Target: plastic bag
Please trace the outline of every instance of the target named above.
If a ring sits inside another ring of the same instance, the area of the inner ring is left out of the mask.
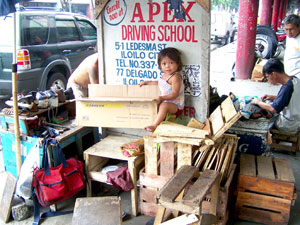
[[[20,172],[19,178],[17,182],[16,189],[16,194],[21,197],[25,199],[29,199],[32,195],[32,186],[33,172],[37,167],[38,169],[40,164],[39,147],[39,142],[37,141],[34,146],[30,149],[28,154],[24,162],[21,167]]]

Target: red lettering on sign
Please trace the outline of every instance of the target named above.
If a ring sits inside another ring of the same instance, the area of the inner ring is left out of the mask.
[[[148,3],[149,7],[149,18],[148,22],[154,22],[153,16],[156,15],[158,15],[160,11],[160,5],[157,3]],[[154,6],[153,8],[154,4],[156,7],[156,11],[154,11]]]
[[[130,22],[135,22],[135,17],[139,18],[138,22],[145,22],[144,18],[143,17],[141,8],[140,3],[136,3],[134,9],[132,18]]]
[[[185,106],[183,110],[184,114],[184,116],[192,117],[195,118],[196,110],[194,107],[189,106]]]
[[[163,2],[164,8],[164,16],[162,22],[174,22],[175,18],[174,20],[174,16],[171,9],[169,9],[168,4],[167,2]],[[170,19],[167,17],[170,15],[172,15],[172,18]]]
[[[183,3],[181,6],[185,12],[186,13],[186,17],[187,17],[189,18],[187,22],[195,22],[195,20],[194,20],[190,17],[189,12],[193,6],[193,5],[197,3],[195,2],[188,2],[188,6],[185,8],[183,5]],[[181,19],[176,22],[185,22],[183,21],[185,20]]]

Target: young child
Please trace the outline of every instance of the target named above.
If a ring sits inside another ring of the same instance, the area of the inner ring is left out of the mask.
[[[177,49],[169,47],[164,49],[159,52],[157,61],[159,68],[162,72],[162,76],[156,81],[144,81],[139,83],[140,86],[145,85],[158,85],[160,89],[161,95],[156,99],[158,106],[158,114],[152,125],[143,128],[148,131],[153,132],[156,128],[164,119],[168,113],[172,114],[176,114],[178,110],[182,110],[184,107],[184,86],[183,81],[181,76],[178,72],[182,70],[182,64],[180,52]]]

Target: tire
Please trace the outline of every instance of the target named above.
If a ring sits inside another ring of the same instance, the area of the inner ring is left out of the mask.
[[[272,55],[269,57],[273,57],[273,56],[276,52],[276,51],[278,44],[278,39],[275,32],[274,31],[271,27],[263,25],[257,25],[257,29],[256,33],[257,35],[260,34],[265,35],[270,37],[273,44],[273,48],[274,48],[272,52]]]
[[[62,73],[58,72],[56,72],[52,74],[48,79],[46,87],[46,90],[48,90],[57,83],[58,83],[58,84],[64,91],[66,88],[67,81],[65,77]]]
[[[230,42],[231,44],[234,40],[236,31],[233,31],[231,36],[230,38]]]
[[[228,32],[225,37],[221,39],[221,45],[223,45],[223,46],[228,44],[229,36]]]
[[[255,52],[258,58],[264,58],[268,59],[272,57],[276,50],[276,48],[274,48],[273,43],[270,37],[266,35],[260,34],[258,34],[257,36],[256,34]]]

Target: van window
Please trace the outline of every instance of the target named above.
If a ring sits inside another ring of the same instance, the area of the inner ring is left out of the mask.
[[[25,35],[24,36],[25,45],[37,45],[46,44],[48,39],[48,31],[49,33],[48,24],[48,17],[46,16],[27,16],[23,18],[22,24],[23,24],[21,33]]]
[[[58,34],[58,38],[59,42],[74,41],[80,40],[80,37],[74,21],[70,20],[56,20],[56,26]]]
[[[97,35],[96,30],[89,22],[80,20],[78,22],[77,20],[80,29],[85,40],[93,40],[97,39]]]
[[[13,41],[14,39],[13,34],[14,36],[13,23],[13,19],[11,15],[7,16],[1,16],[0,19],[0,30],[4,32],[5,30],[5,34],[0,35],[0,46],[13,46]]]

